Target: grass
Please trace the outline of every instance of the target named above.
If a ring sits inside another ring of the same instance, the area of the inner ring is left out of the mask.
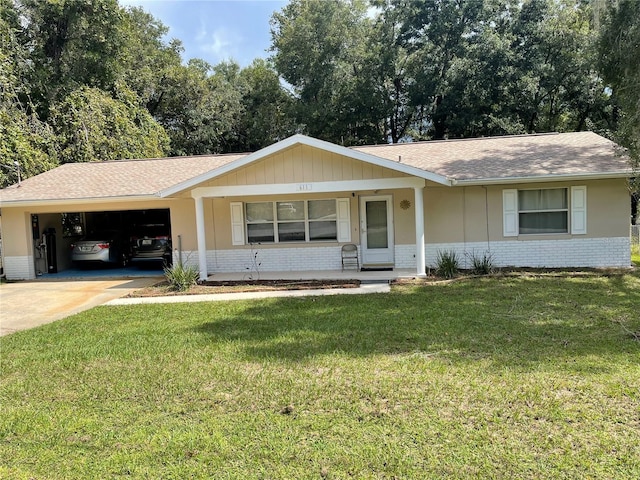
[[[242,302],[99,307],[61,321],[1,338],[0,478],[16,479],[45,478],[208,478],[237,479],[372,478],[640,478],[640,275],[636,275],[536,275],[400,285],[387,295],[310,297]]]
[[[640,244],[633,244],[631,248],[631,258],[632,262],[636,267],[640,267]]]

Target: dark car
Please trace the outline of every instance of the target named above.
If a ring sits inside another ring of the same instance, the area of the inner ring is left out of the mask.
[[[84,266],[92,264],[113,264],[126,266],[130,258],[130,250],[128,242],[122,239],[118,231],[103,231],[89,234],[78,241],[71,245],[72,251],[71,258],[74,263]]]
[[[151,262],[160,263],[166,265],[170,265],[172,261],[172,245],[170,235],[166,232],[150,229],[140,236],[133,238],[131,263],[147,263]]]

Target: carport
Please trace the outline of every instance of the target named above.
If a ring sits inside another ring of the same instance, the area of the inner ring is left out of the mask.
[[[30,212],[33,246],[34,269],[37,277],[45,276],[65,278],[109,278],[136,277],[162,273],[162,263],[144,265],[136,267],[130,264],[133,243],[139,238],[155,235],[159,232],[170,237],[171,233],[170,212],[168,208],[133,210],[64,211],[49,213],[41,213],[37,210]],[[75,243],[92,233],[100,236],[100,232],[105,232],[104,236],[115,239],[122,259],[112,264],[72,262],[72,250]]]

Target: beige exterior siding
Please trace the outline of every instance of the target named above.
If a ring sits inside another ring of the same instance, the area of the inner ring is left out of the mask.
[[[402,177],[407,175],[393,170],[369,164],[330,152],[304,145],[299,145],[267,157],[255,163],[232,172],[200,185],[201,186],[255,185],[290,183],[339,181]]]
[[[569,188],[575,185],[585,185],[587,189],[587,234],[579,237],[584,238],[623,237],[628,235],[630,219],[630,202],[625,180],[620,179],[580,182],[556,182],[519,184],[505,186],[497,185],[485,187],[470,186],[466,187],[434,187],[425,189],[425,230],[426,242],[432,244],[487,241],[487,236],[490,241],[503,240],[502,192],[505,188],[522,189],[553,188]],[[557,235],[518,235],[518,239],[523,241],[550,240],[568,238],[571,234]]]

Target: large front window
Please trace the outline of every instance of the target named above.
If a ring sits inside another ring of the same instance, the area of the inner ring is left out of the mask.
[[[543,234],[568,233],[568,209],[567,188],[552,189],[518,190],[518,221],[520,234]]]
[[[324,241],[337,241],[337,211],[335,198],[326,200],[319,200],[276,202],[260,202],[246,203],[246,215],[247,237],[249,243],[270,243]]]

